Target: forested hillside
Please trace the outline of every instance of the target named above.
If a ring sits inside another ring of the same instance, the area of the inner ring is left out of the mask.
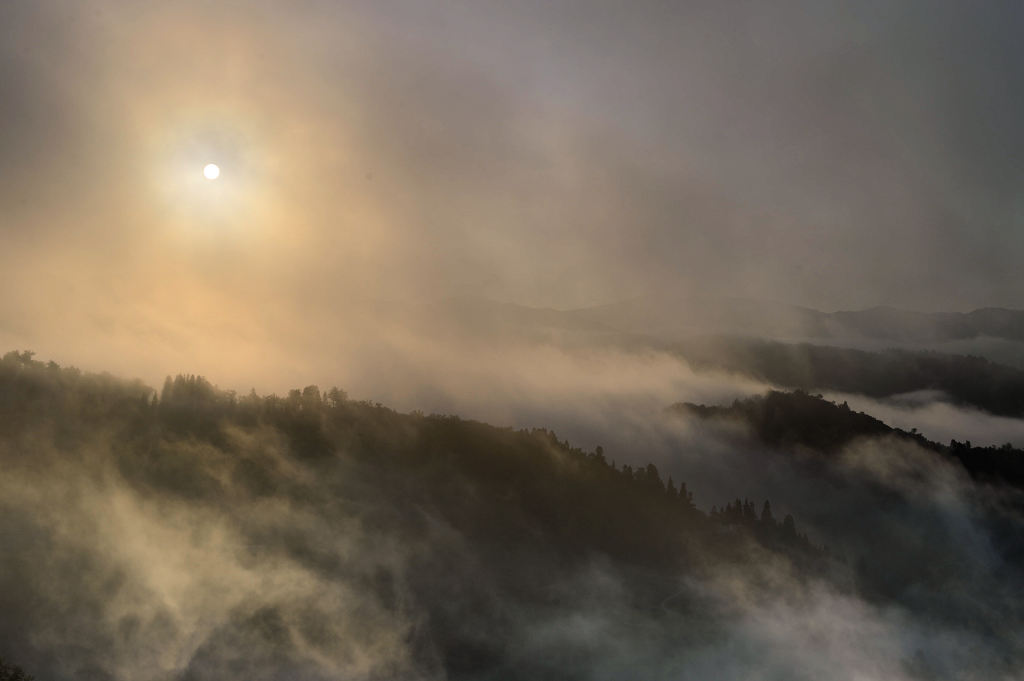
[[[888,677],[933,678],[969,666],[985,678],[1008,674],[1019,655],[1021,541],[1020,494],[1011,487],[1021,452],[937,444],[805,393],[771,393],[723,407],[676,406],[682,427],[702,434],[680,455],[703,467],[725,461],[740,496],[698,509],[688,486],[645,463],[643,451],[609,452],[576,448],[547,429],[508,429],[450,416],[404,413],[311,385],[283,396],[223,392],[198,375],[169,378],[159,392],[142,384],[37,361],[28,353],[9,353],[0,362],[0,541],[5,549],[0,577],[0,654],[41,679],[155,679],[162,680],[394,678],[467,679],[671,679],[693,673],[743,680],[767,664],[782,678],[798,678],[854,646],[875,651],[856,659]],[[842,634],[850,621],[879,636],[851,642]],[[804,647],[824,635],[825,648]],[[726,424],[721,435],[704,424]],[[752,485],[766,492],[748,499]],[[795,623],[818,622],[812,632]]]
[[[869,351],[804,343],[795,344],[739,337],[690,338],[673,346],[675,351],[696,368],[734,371],[774,385],[811,391],[834,391],[860,394],[880,398],[918,391],[939,391],[949,401],[999,415],[1017,417],[1024,415],[1024,371],[973,356],[904,350]]]
[[[770,391],[765,395],[735,401],[728,407],[681,403],[670,407],[675,413],[694,415],[702,419],[733,420],[748,425],[758,441],[779,448],[801,446],[827,453],[835,453],[859,439],[889,436],[912,443],[945,460],[957,461],[970,475],[981,481],[1024,487],[1024,452],[1007,444],[1002,446],[976,447],[969,441],[952,440],[947,446],[931,441],[915,431],[909,432],[893,428],[867,414],[851,410],[845,403],[838,404],[799,390],[789,393]]]
[[[466,679],[483,673],[521,679],[566,672],[561,654],[525,655],[529,626],[580,605],[572,584],[597,570],[613,577],[622,608],[654,609],[670,620],[688,608],[682,598],[659,610],[658,602],[678,591],[680,578],[707,580],[717,571],[743,569],[755,555],[774,554],[796,575],[828,574],[831,560],[797,531],[792,518],[711,516],[695,507],[685,483],[664,478],[655,465],[616,465],[600,450],[584,452],[545,429],[511,430],[449,416],[398,413],[381,405],[348,399],[343,391],[310,386],[283,396],[234,395],[195,375],[170,378],[158,393],[144,385],[34,361],[29,353],[8,353],[0,363],[0,455],[7,473],[0,538],[10,548],[0,588],[7,603],[0,627],[5,653],[46,677],[63,678],[91,668],[96,678],[115,678],[109,655],[143,642],[153,646],[163,630],[170,641],[191,635],[178,605],[151,582],[155,566],[133,552],[119,561],[103,546],[126,541],[113,530],[129,521],[123,513],[150,518],[148,531],[161,535],[177,515],[200,516],[230,539],[230,551],[193,533],[150,551],[174,550],[206,560],[206,552],[256,575],[282,563],[316,581],[359,594],[359,606],[404,651],[384,666]],[[353,615],[302,591],[293,601],[274,593],[248,596],[225,607],[222,621],[191,652],[183,679],[216,678],[225,665],[248,678],[275,678],[311,655],[334,655],[332,627]],[[37,642],[55,627],[86,627],[97,616],[103,624],[48,651]],[[84,584],[108,582],[97,601],[84,601]],[[62,539],[63,527],[87,520],[87,526]],[[252,658],[234,648],[257,643],[261,652]],[[115,616],[110,609],[125,598],[134,605]],[[42,560],[50,587],[34,581]],[[168,580],[190,579],[191,563]],[[371,641],[353,640],[350,655]],[[50,528],[31,513],[58,523]]]

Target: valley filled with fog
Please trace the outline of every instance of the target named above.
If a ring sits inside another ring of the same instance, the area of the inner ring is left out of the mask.
[[[1024,4],[1010,1],[866,0],[629,0],[330,0],[143,3],[132,0],[3,0],[0,4],[0,681],[1024,681],[1024,97]]]
[[[2,633],[12,657],[44,678],[162,679],[277,678],[653,678],[1015,678],[1021,657],[1024,479],[1018,370],[978,358],[907,349],[872,351],[779,337],[758,338],[706,328],[695,336],[664,336],[562,313],[477,302],[444,317],[435,308],[391,326],[352,381],[363,390],[305,387],[275,396],[222,390],[195,374],[168,378],[161,388],[8,353],[1,364],[3,542],[13,548],[0,587],[8,617]]]

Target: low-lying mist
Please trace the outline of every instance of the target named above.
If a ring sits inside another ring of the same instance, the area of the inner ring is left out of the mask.
[[[145,385],[81,373],[7,355],[2,378],[0,533],[7,557],[0,584],[2,654],[47,679],[382,678],[774,678],[843,679],[1018,678],[1024,602],[1021,597],[1019,491],[976,483],[949,462],[906,442],[867,438],[852,443],[837,456],[798,448],[781,451],[757,442],[741,424],[706,423],[652,408],[643,419],[639,401],[594,399],[624,377],[618,364],[580,384],[578,403],[554,392],[551,400],[579,405],[554,414],[604,439],[604,452],[574,449],[551,434],[492,428],[461,419],[401,414],[333,392],[308,389],[280,398],[230,397],[195,379],[172,381],[157,398]],[[676,368],[666,378],[695,396],[727,397],[737,384],[694,381]],[[753,498],[758,515],[710,514],[738,496]],[[696,510],[664,491],[668,473],[693,491]],[[654,356],[631,367],[647,367],[646,389],[656,392],[664,365]],[[791,513],[810,544],[788,534],[780,519]],[[605,456],[637,467],[629,475],[607,464]],[[642,470],[645,461],[656,461],[663,479]]]

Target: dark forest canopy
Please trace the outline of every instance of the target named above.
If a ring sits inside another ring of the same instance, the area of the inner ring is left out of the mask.
[[[980,357],[895,349],[875,351],[801,343],[797,344],[738,337],[692,338],[674,345],[673,349],[696,368],[735,371],[775,385],[811,391],[822,390],[855,393],[880,398],[919,391],[940,391],[953,403],[972,407],[998,415],[1016,417],[1024,415],[1024,370],[996,363]]]
[[[888,436],[909,441],[939,456],[952,458],[973,476],[981,480],[1024,486],[1024,451],[1014,448],[1008,443],[1001,446],[973,447],[970,441],[961,442],[954,439],[946,446],[929,440],[915,430],[910,432],[891,427],[868,414],[851,410],[845,402],[841,404],[799,390],[791,392],[770,391],[765,395],[736,400],[728,407],[680,403],[669,408],[676,413],[696,416],[702,419],[718,419],[735,420],[749,425],[758,441],[776,447],[802,446],[828,453],[835,453],[857,439]]]
[[[764,602],[779,608],[852,601],[864,612],[906,608],[921,632],[971,622],[968,636],[984,636],[995,653],[977,663],[988,670],[1006,670],[1015,655],[1016,600],[1003,633],[991,633],[987,602],[1018,582],[1018,520],[995,506],[969,521],[989,536],[995,551],[980,558],[972,554],[928,496],[877,482],[868,484],[838,468],[789,487],[794,495],[829,489],[827,514],[793,517],[787,496],[731,499],[706,511],[696,507],[689,487],[650,464],[616,464],[601,447],[586,452],[545,429],[500,428],[450,415],[407,414],[311,385],[283,396],[236,395],[192,374],[169,378],[159,392],[142,384],[38,361],[24,351],[0,358],[0,460],[16,495],[0,501],[0,540],[13,547],[0,578],[0,652],[43,679],[118,678],[113,665],[127,665],[144,643],[154,655],[175,640],[188,654],[166,677],[174,680],[307,678],[322,681],[348,675],[360,678],[615,678],[644,663],[650,678],[676,678],[697,650],[726,650],[717,664],[730,664],[729,641],[747,630],[746,612]],[[937,456],[953,452],[807,394],[772,393],[727,407],[676,407],[692,415],[745,419],[773,447],[812,446],[828,451],[864,436],[899,437]],[[221,573],[262,576],[258,588],[235,602],[220,595],[235,585],[219,584],[202,597],[220,609],[202,634],[178,618],[183,606],[171,592],[151,597],[150,570],[168,580],[219,580]],[[397,651],[374,657],[372,675],[350,665],[389,640]],[[165,549],[128,550],[150,534],[175,538]],[[917,679],[951,664],[912,660]],[[618,632],[579,639],[596,621]],[[724,678],[742,678],[750,672],[745,660]],[[118,533],[141,522],[146,531],[128,538]],[[639,452],[615,452],[620,460],[643,461]],[[86,524],[68,538],[61,527]],[[114,606],[127,598],[127,613]]]
[[[382,541],[414,544],[438,522],[458,534],[473,560],[459,568],[432,552],[410,577],[410,588],[431,619],[429,648],[440,651],[443,667],[454,677],[500,667],[508,662],[500,644],[476,641],[458,622],[485,615],[474,610],[472,582],[486,583],[523,606],[554,607],[534,581],[538,564],[555,575],[574,572],[601,555],[622,571],[647,574],[635,597],[679,574],[701,575],[728,565],[742,565],[758,552],[773,552],[807,576],[831,569],[829,556],[795,529],[793,518],[707,513],[696,508],[685,482],[664,476],[655,465],[616,465],[600,448],[588,452],[575,447],[545,428],[514,430],[444,415],[402,414],[376,403],[352,400],[341,389],[310,386],[283,396],[240,395],[219,390],[200,375],[169,377],[159,394],[142,384],[36,361],[30,353],[7,353],[0,362],[0,438],[16,452],[22,443],[52,437],[55,455],[89,466],[113,465],[124,485],[154,499],[165,498],[230,515],[233,507],[280,501],[339,527],[356,519]],[[268,546],[324,576],[344,574],[345,559],[293,527],[287,540],[273,537],[276,531],[240,517],[239,530],[253,545]],[[432,593],[450,588],[467,594],[435,602]],[[0,627],[0,635],[13,634],[16,616]],[[500,613],[485,616],[493,627],[504,627]],[[101,459],[83,457],[86,451],[103,451]],[[304,471],[301,484],[288,470]]]
[[[684,535],[700,536],[709,531],[707,515],[696,508],[685,483],[665,478],[654,464],[635,466],[608,461],[601,447],[586,453],[545,428],[522,430],[499,428],[449,415],[401,414],[378,403],[352,400],[338,387],[323,391],[312,385],[282,396],[243,395],[218,389],[205,378],[194,375],[169,376],[158,395],[146,386],[34,360],[31,353],[7,353],[0,364],[0,402],[9,435],[47,418],[64,436],[102,424],[120,428],[122,473],[176,494],[199,495],[216,492],[216,482],[202,479],[201,469],[165,477],[167,463],[154,467],[145,458],[159,442],[196,438],[231,452],[230,428],[271,428],[285,439],[291,456],[325,472],[336,459],[352,460],[375,470],[378,481],[401,491],[401,497],[444,507],[445,516],[462,529],[499,532],[512,538],[536,522],[569,547],[660,561],[679,558],[684,552]],[[498,508],[490,518],[463,515],[456,489],[462,483],[484,491]],[[242,477],[256,493],[274,482],[267,472],[246,468]]]
[[[3,657],[0,657],[0,681],[34,681],[34,677],[28,674],[22,669],[16,665],[5,661]]]

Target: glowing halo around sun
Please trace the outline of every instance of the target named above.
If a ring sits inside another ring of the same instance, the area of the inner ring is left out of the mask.
[[[208,120],[211,115],[201,120],[169,120],[149,138],[151,149],[151,187],[161,206],[160,222],[167,230],[163,232],[168,238],[183,239],[190,243],[221,243],[222,239],[238,239],[253,247],[279,218],[281,195],[266,191],[267,168],[265,140],[241,117],[231,125]]]

